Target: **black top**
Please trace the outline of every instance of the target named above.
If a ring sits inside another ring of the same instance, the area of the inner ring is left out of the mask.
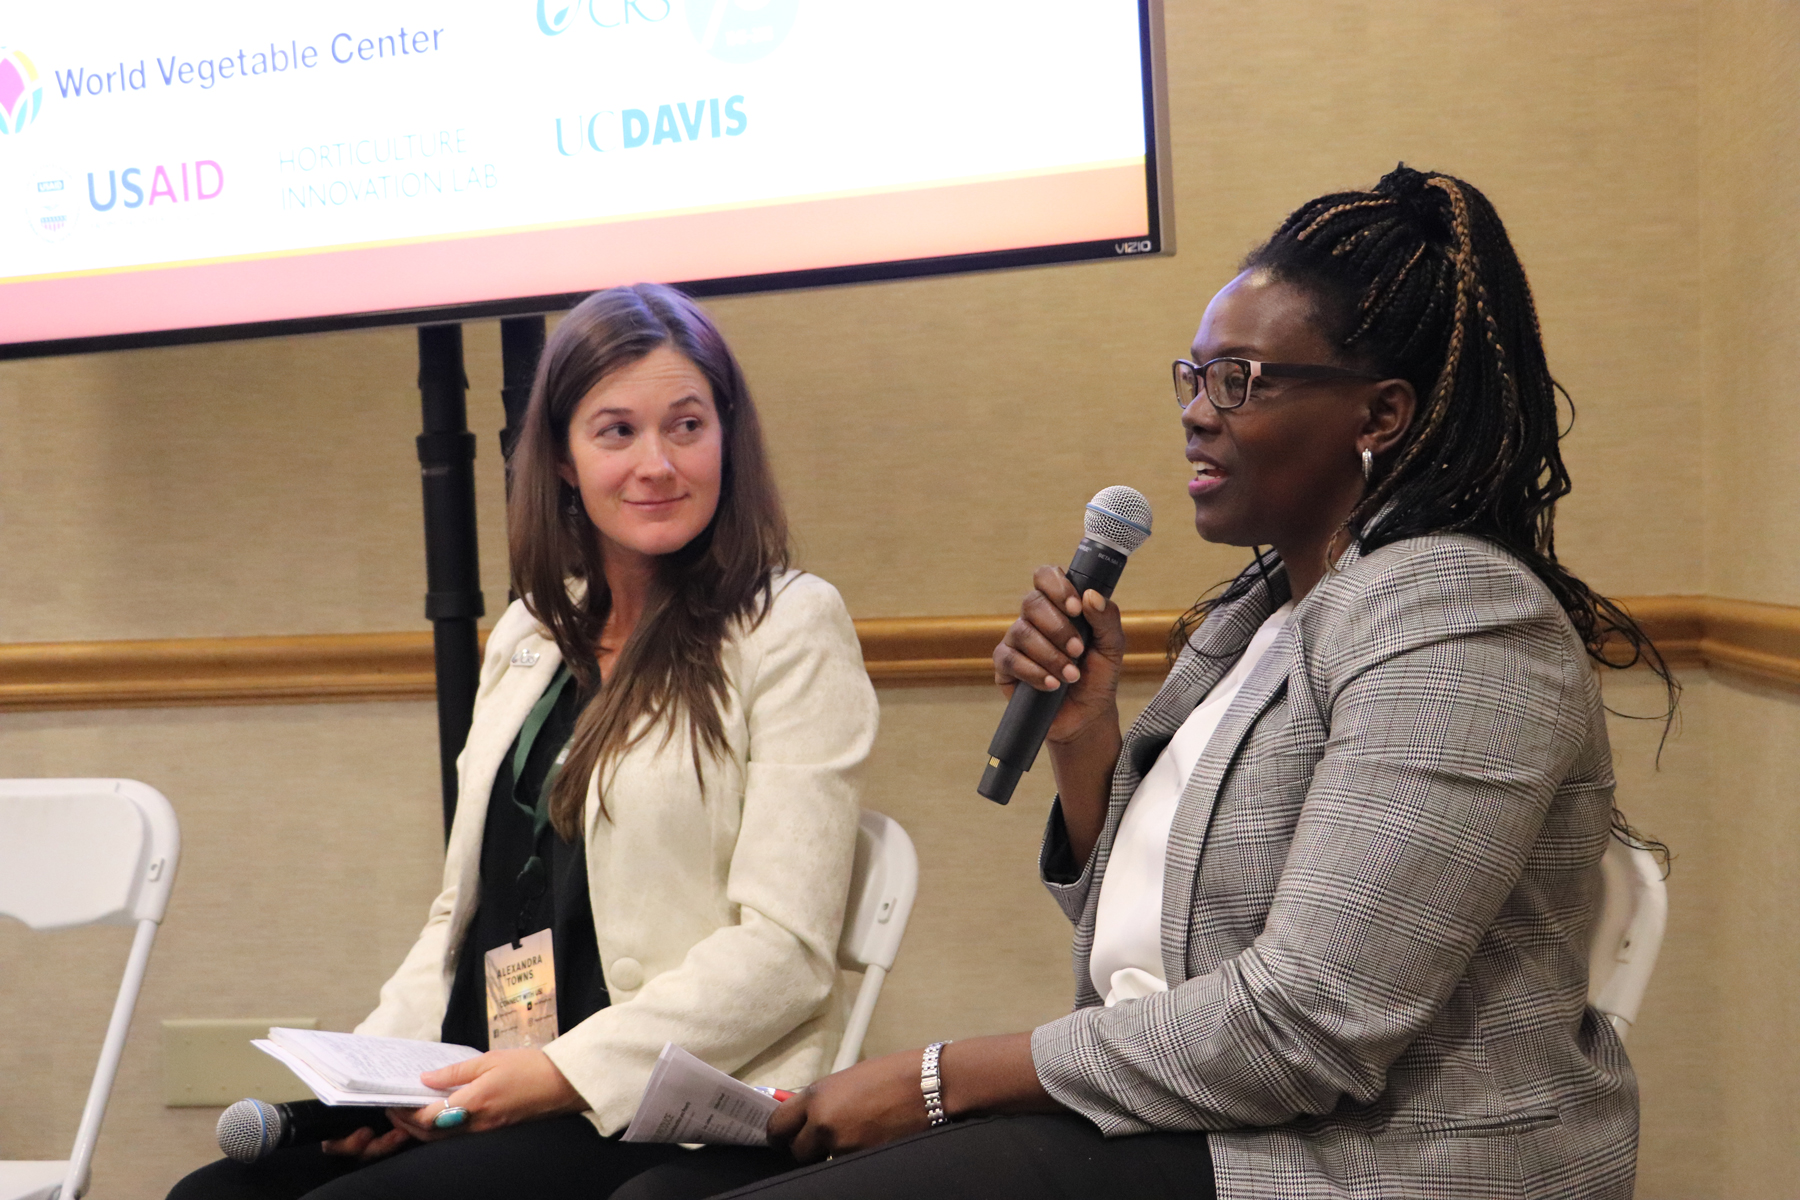
[[[518,739],[502,760],[488,805],[480,859],[481,897],[461,947],[441,1031],[441,1041],[489,1049],[483,965],[486,951],[547,927],[552,931],[559,1033],[565,1032],[609,1003],[594,932],[584,842],[565,843],[548,824],[536,835],[531,813],[554,760],[568,741],[579,713],[589,698],[572,679],[562,690],[531,746],[520,779],[514,780],[513,765]],[[535,855],[549,878],[533,869],[521,875]]]

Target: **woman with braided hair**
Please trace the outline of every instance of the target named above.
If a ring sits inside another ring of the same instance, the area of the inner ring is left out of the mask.
[[[1557,562],[1552,535],[1554,503],[1571,488],[1558,448],[1556,396],[1525,275],[1492,204],[1463,180],[1400,167],[1370,190],[1322,196],[1294,212],[1207,306],[1190,355],[1174,365],[1198,533],[1208,541],[1258,548],[1244,574],[1181,623],[1172,672],[1145,712],[1122,733],[1115,696],[1125,645],[1117,607],[1043,566],[994,659],[1003,687],[1072,685],[1047,741],[1058,785],[1039,868],[1075,928],[1076,1009],[1030,1033],[969,1039],[871,1060],[819,1082],[777,1112],[770,1131],[803,1158],[837,1158],[732,1194],[759,1197],[1363,1197],[1626,1198],[1633,1192],[1637,1130],[1636,1079],[1612,1026],[1586,1004],[1586,952],[1603,851],[1619,817],[1595,664],[1619,641],[1668,675],[1637,625]]]

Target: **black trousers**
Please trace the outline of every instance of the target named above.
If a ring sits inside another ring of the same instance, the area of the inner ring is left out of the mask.
[[[976,1119],[946,1125],[883,1146],[810,1166],[732,1191],[729,1197],[753,1200],[919,1200],[1098,1200],[1105,1197],[1130,1197],[1134,1200],[1216,1200],[1211,1155],[1204,1133],[1154,1133],[1106,1140],[1087,1119],[1071,1114]],[[636,1182],[614,1192],[615,1200],[675,1200],[674,1194],[638,1189]]]
[[[370,1164],[325,1154],[315,1145],[288,1148],[250,1167],[223,1159],[186,1176],[169,1194],[169,1200],[416,1200],[489,1200],[525,1196],[535,1200],[606,1200],[627,1183],[638,1188],[632,1195],[659,1200],[697,1200],[794,1168],[787,1152],[764,1148],[708,1147],[693,1152],[674,1145],[626,1143],[602,1137],[584,1117],[568,1116],[420,1144]]]
[[[1127,1195],[1137,1200],[1216,1200],[1210,1152],[1204,1133],[1162,1133],[1105,1140],[1089,1121],[1070,1114],[989,1118],[960,1122],[799,1170],[782,1150],[718,1147],[689,1151],[676,1146],[629,1144],[601,1137],[585,1119],[572,1116],[416,1146],[367,1166],[321,1153],[317,1147],[292,1147],[250,1168],[224,1159],[189,1175],[171,1192],[169,1200],[483,1200],[525,1195],[535,1200],[698,1200],[726,1193],[755,1200],[916,1200],[1084,1200]]]

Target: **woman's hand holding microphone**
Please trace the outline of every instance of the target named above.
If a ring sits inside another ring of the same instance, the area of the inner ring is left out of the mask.
[[[1009,694],[1021,683],[1041,691],[1053,691],[1060,680],[1071,686],[1046,738],[1062,802],[1064,817],[1076,861],[1085,861],[1098,838],[1106,814],[1112,772],[1122,745],[1116,696],[1126,647],[1119,606],[1093,590],[1079,596],[1062,570],[1046,564],[1033,573],[1034,589],[1022,598],[1021,613],[994,651],[995,680]],[[1091,646],[1085,643],[1073,619],[1085,618],[1091,631]]]

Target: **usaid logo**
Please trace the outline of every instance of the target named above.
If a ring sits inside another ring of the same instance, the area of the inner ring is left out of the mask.
[[[36,118],[42,107],[43,89],[39,75],[33,63],[23,52],[0,47],[0,135],[20,132]]]
[[[54,244],[66,239],[80,221],[78,176],[71,172],[33,172],[21,181],[24,194],[15,198],[23,201],[24,212],[34,234],[43,241]]]
[[[107,170],[104,188],[97,181],[95,171],[87,172],[86,192],[89,205],[95,212],[107,212],[118,206],[126,210],[155,206],[160,201],[176,204],[215,199],[223,192],[225,184],[223,168],[214,159],[165,165],[159,164],[144,168],[133,166]]]

